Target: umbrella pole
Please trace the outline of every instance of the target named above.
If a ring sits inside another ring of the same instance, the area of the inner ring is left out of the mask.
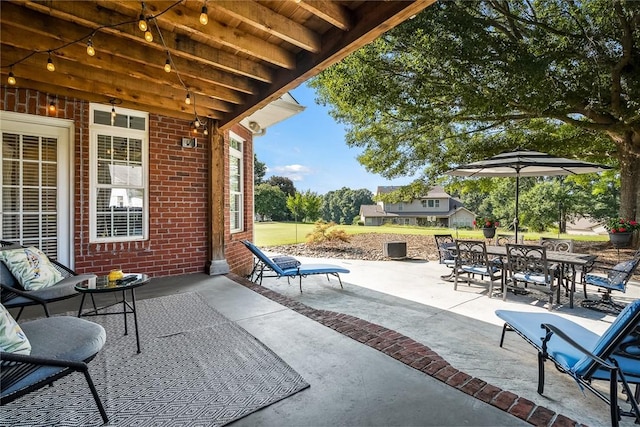
[[[515,231],[515,243],[517,244],[519,243],[518,238],[518,226],[519,222],[518,215],[519,191],[519,171],[517,171],[516,178],[516,186],[515,207],[514,229]]]

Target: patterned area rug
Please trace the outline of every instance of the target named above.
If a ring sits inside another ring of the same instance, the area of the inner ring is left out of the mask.
[[[199,294],[188,293],[140,301],[138,307],[142,353],[137,355],[133,319],[129,314],[129,335],[124,336],[123,315],[90,317],[104,326],[107,332],[107,344],[90,365],[91,374],[113,426],[222,426],[309,387],[303,378],[274,353],[243,329],[207,305]],[[3,407],[0,416],[3,425],[37,426],[97,426],[103,423],[83,376],[76,372],[60,380],[52,387],[47,387]]]

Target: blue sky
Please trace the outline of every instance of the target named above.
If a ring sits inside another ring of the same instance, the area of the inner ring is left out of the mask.
[[[362,149],[348,147],[345,142],[345,131],[343,126],[335,122],[328,112],[328,108],[318,105],[314,101],[315,95],[314,90],[303,84],[289,93],[301,104],[306,107],[304,111],[269,128],[264,136],[254,138],[254,150],[259,160],[267,165],[266,180],[272,175],[290,177],[299,193],[309,190],[321,195],[345,187],[356,189],[366,188],[374,193],[378,185],[403,185],[412,182],[412,177],[401,178],[390,181],[378,175],[367,172],[363,166],[356,159]]]

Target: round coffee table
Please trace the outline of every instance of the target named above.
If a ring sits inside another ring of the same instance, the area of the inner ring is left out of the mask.
[[[100,276],[96,278],[95,284],[90,281],[83,282],[75,286],[76,291],[81,293],[82,297],[77,317],[88,316],[107,315],[122,314],[124,317],[124,335],[128,335],[127,314],[133,314],[135,328],[137,347],[137,353],[141,352],[140,345],[137,316],[135,294],[135,288],[142,286],[150,282],[150,278],[145,274],[125,274],[123,279],[113,281],[109,281],[108,276]],[[94,295],[101,293],[112,293],[115,292],[122,292],[122,298],[111,304],[99,307],[95,303]],[[91,297],[93,308],[83,312],[84,302],[88,293]],[[104,310],[118,304],[122,304],[122,311],[110,312],[104,312]],[[130,291],[131,301],[127,300],[126,291]]]

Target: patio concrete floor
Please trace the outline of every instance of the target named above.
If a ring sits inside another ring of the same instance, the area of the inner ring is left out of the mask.
[[[216,309],[240,325],[270,348],[305,378],[312,387],[235,422],[233,426],[404,426],[441,425],[506,426],[531,424],[550,425],[609,425],[608,407],[587,390],[584,395],[570,377],[557,371],[548,363],[545,396],[536,394],[537,364],[535,350],[515,334],[508,334],[503,349],[498,346],[502,325],[493,312],[500,308],[525,311],[546,311],[544,304],[532,295],[509,295],[508,300],[486,297],[487,287],[463,285],[454,292],[452,284],[439,278],[449,270],[433,261],[375,261],[306,259],[299,257],[302,262],[328,262],[348,267],[352,272],[342,276],[344,290],[333,277],[329,283],[323,275],[303,279],[303,294],[299,292],[297,280],[266,278],[261,288],[237,277],[197,274],[155,279],[137,290],[138,299],[197,290]],[[555,307],[553,311],[601,333],[614,317],[579,307],[570,310],[568,305]],[[391,340],[408,347],[407,352],[380,345],[361,343],[364,330]],[[55,313],[76,310],[80,300],[73,299],[51,305]],[[633,282],[625,295],[615,295],[621,302],[640,297],[640,286]],[[418,355],[428,362],[409,364],[402,354],[409,358]],[[22,317],[41,315],[41,308],[30,308]],[[633,420],[623,417],[622,425],[632,426]]]

